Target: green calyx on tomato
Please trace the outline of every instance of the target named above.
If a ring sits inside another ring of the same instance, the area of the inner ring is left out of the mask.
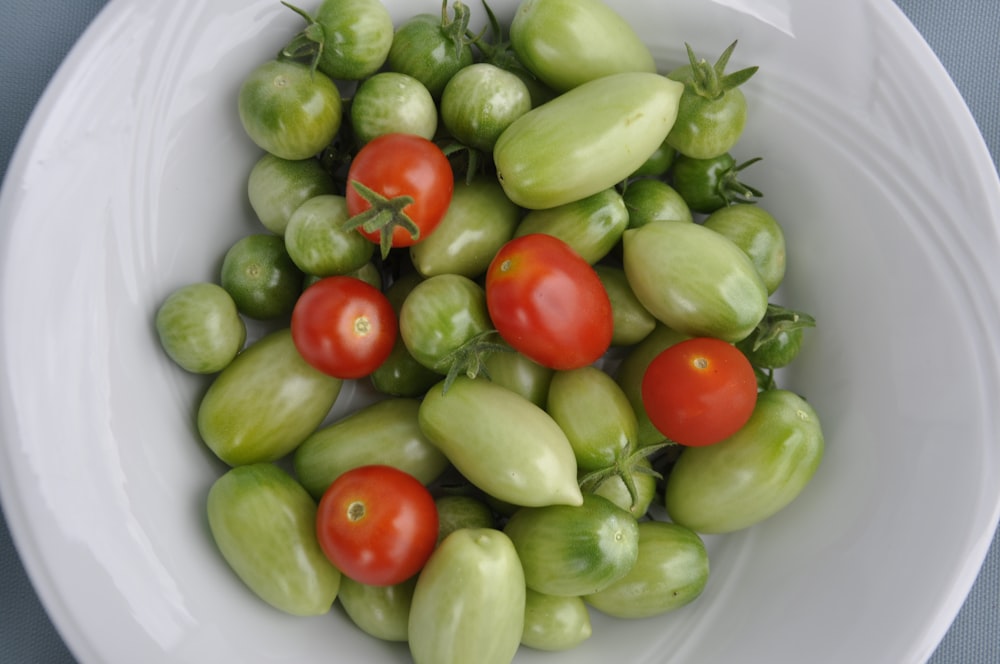
[[[789,365],[798,354],[801,347],[803,329],[816,326],[815,320],[810,314],[769,303],[764,317],[755,329],[744,339],[735,345],[747,358],[754,367],[759,388],[763,390],[777,389],[773,370]]]
[[[489,357],[495,353],[514,352],[513,348],[503,341],[496,330],[490,329],[476,335],[451,352],[444,356],[440,361],[437,370],[447,375],[442,383],[442,393],[446,392],[458,376],[463,375],[473,378],[481,376],[487,379],[491,379],[486,363]]]
[[[581,491],[585,494],[593,493],[607,481],[615,477],[620,478],[628,493],[630,501],[630,509],[635,507],[640,501],[640,493],[635,480],[635,475],[649,475],[656,479],[662,479],[662,474],[652,468],[648,461],[651,455],[663,448],[675,445],[673,441],[666,440],[662,442],[628,450],[616,457],[612,465],[584,474],[579,480]]]
[[[740,173],[751,165],[761,160],[759,156],[738,164],[729,152],[719,156],[706,159],[695,158],[682,154],[677,157],[672,168],[673,186],[687,203],[691,210],[707,214],[734,203],[753,203],[764,195],[761,191],[740,181]]]
[[[758,70],[758,66],[751,66],[729,74],[724,73],[725,68],[738,42],[733,41],[720,56],[714,65],[710,65],[703,59],[698,58],[689,44],[685,44],[690,63],[690,73],[684,80],[694,93],[707,99],[717,99],[749,80]]]

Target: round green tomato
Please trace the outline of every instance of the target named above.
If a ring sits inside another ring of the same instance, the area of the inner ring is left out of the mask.
[[[811,405],[794,393],[786,390],[772,389],[760,393],[755,410],[747,424],[731,437],[712,446],[684,449],[667,479],[664,504],[673,521],[701,533],[728,533],[749,527],[774,515],[793,501],[813,477],[823,457],[824,439],[817,415]]]
[[[388,70],[407,74],[422,82],[435,99],[439,99],[447,82],[461,69],[473,64],[473,54],[465,34],[469,19],[469,10],[456,2],[454,16],[450,18],[445,14],[418,14],[403,22],[396,30],[388,56]]]
[[[261,320],[271,320],[290,314],[302,289],[303,275],[288,255],[283,237],[271,234],[252,234],[242,238],[232,245],[224,256],[220,274],[220,284],[232,296],[240,312],[251,318]]]
[[[611,345],[620,347],[631,346],[638,343],[652,332],[657,322],[654,316],[645,309],[633,293],[623,269],[613,265],[599,264],[594,266],[611,302],[614,325]]]
[[[256,594],[271,605],[290,614],[302,616],[327,614],[338,593],[342,578],[340,572],[327,560],[318,543],[315,527],[316,503],[290,475],[272,463],[257,463],[231,469],[216,480],[209,491],[206,506],[209,529],[222,556],[243,582]]]
[[[342,118],[342,104],[340,94],[332,80],[321,72],[314,72],[306,65],[286,60],[272,60],[259,65],[244,81],[239,91],[238,102],[239,117],[246,132],[253,142],[267,152],[288,160],[301,160],[315,156],[330,144],[339,130]]]
[[[495,520],[491,508],[483,501],[475,497],[464,495],[446,495],[438,497],[435,501],[438,511],[439,521],[438,543],[454,531],[465,528],[495,528]]]
[[[383,134],[396,133],[414,134],[430,140],[435,135],[438,124],[438,114],[435,102],[426,88],[420,81],[408,75],[396,72],[380,72],[363,81],[354,94],[350,109],[352,128],[359,141],[365,143]]]
[[[581,506],[555,505],[522,508],[513,514],[504,527],[504,531],[512,541],[522,564],[526,585],[535,591],[558,596],[580,596],[598,592],[625,575],[635,562],[638,553],[639,531],[635,517],[603,497],[593,494],[585,494]]]
[[[730,239],[746,253],[753,263],[764,282],[769,294],[774,294],[784,277],[786,266],[786,248],[783,230],[775,218],[768,212],[757,205],[744,203],[731,205],[713,212],[704,221],[704,225]]]
[[[644,521],[639,524],[639,540],[637,561],[627,574],[601,591],[584,597],[585,602],[605,614],[620,618],[644,618],[663,614],[690,603],[699,597],[706,586],[709,574],[709,558],[704,544],[697,534],[682,526],[666,522]]]
[[[676,155],[676,150],[665,140],[647,159],[642,165],[631,174],[630,178],[636,178],[650,176],[657,177],[665,175],[669,170]]]
[[[293,212],[303,203],[314,196],[337,193],[332,179],[318,159],[286,160],[266,152],[256,163],[249,174],[247,186],[249,202],[263,226],[275,234],[282,235]]]
[[[345,228],[344,223],[349,219],[345,197],[338,195],[328,194],[314,197],[304,202],[292,214],[285,229],[284,238],[285,247],[289,257],[303,273],[318,276],[344,275],[358,269],[369,262],[374,254],[375,245],[353,228]]]
[[[314,23],[320,30],[322,46],[317,64],[317,70],[336,80],[362,80],[376,73],[386,61],[393,38],[393,25],[391,16],[381,0],[322,0],[313,19]]]
[[[431,386],[440,380],[440,374],[417,361],[406,346],[401,334],[397,334],[393,348],[384,362],[370,374],[370,380],[374,388],[384,394],[401,397],[415,397],[423,395]],[[417,272],[408,272],[392,281],[385,293],[398,317],[403,303],[414,287],[424,279]]]
[[[458,71],[448,82],[441,95],[441,120],[446,129],[463,144],[487,152],[491,151],[500,134],[514,121],[532,108],[529,90],[519,77],[512,73],[489,63],[483,62],[470,65]]]
[[[548,651],[562,651],[574,648],[588,639],[592,633],[590,616],[584,601],[579,597],[554,596],[527,589],[526,596],[524,630],[521,639],[523,645],[539,650]]]
[[[628,214],[628,228],[638,228],[654,221],[672,221],[689,222],[693,221],[693,215],[683,197],[671,186],[662,180],[646,178],[630,182],[622,195]]]
[[[522,218],[516,229],[515,237],[536,233],[551,235],[564,241],[586,261],[593,265],[606,256],[619,242],[629,223],[629,215],[623,199],[615,188],[609,188],[579,200],[543,210],[531,210]]]
[[[699,159],[682,155],[678,156],[672,167],[672,180],[673,186],[693,212],[709,214],[732,203],[751,202],[762,196],[761,192],[741,182],[739,176],[741,171],[759,159],[754,159],[738,164],[730,153],[725,153],[716,157],[705,159]]]
[[[797,357],[801,349],[803,338],[803,330],[799,327],[781,331],[775,336],[757,346],[757,336],[755,332],[735,345],[743,352],[754,367],[765,369],[775,369],[787,366]]]
[[[384,641],[399,642],[407,642],[410,607],[417,579],[416,576],[397,584],[381,586],[368,585],[357,582],[346,576],[342,576],[339,592],[337,598],[352,622],[367,634]]]
[[[182,368],[190,372],[205,374],[221,371],[234,359],[245,343],[246,337],[246,326],[237,309],[236,304],[226,290],[214,283],[202,282],[187,285],[175,290],[166,298],[157,311],[155,323],[160,342],[168,356]]]
[[[549,389],[555,370],[544,366],[511,348],[509,351],[498,351],[487,356],[484,363],[491,382],[511,390],[524,397],[541,408],[545,408],[548,396]]]

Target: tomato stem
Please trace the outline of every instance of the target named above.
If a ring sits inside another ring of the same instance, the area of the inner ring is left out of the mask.
[[[379,233],[381,254],[383,260],[387,257],[391,248],[395,228],[399,226],[405,229],[415,241],[420,237],[420,227],[402,210],[415,201],[411,196],[405,195],[388,198],[355,180],[350,183],[358,193],[370,204],[369,208],[349,218],[344,224],[345,229],[361,229],[367,233]]]
[[[615,476],[620,477],[629,494],[632,508],[638,503],[638,492],[633,475],[637,473],[649,474],[658,479],[662,479],[662,475],[650,467],[639,464],[642,460],[649,457],[662,448],[677,445],[672,441],[667,440],[660,443],[642,446],[627,453],[623,453],[617,457],[612,465],[589,473],[580,478],[579,483],[581,490],[586,493],[593,492],[605,482]]]
[[[279,57],[295,60],[309,59],[310,71],[315,71],[323,52],[325,37],[322,25],[308,12],[283,0],[282,4],[302,17],[307,23],[306,27],[295,36],[279,53]]]
[[[447,373],[441,393],[445,394],[457,377],[463,374],[472,379],[480,376],[491,379],[486,365],[486,361],[491,354],[499,352],[513,352],[513,348],[501,341],[490,340],[495,336],[500,336],[496,330],[490,329],[475,335],[456,349],[443,357],[435,368],[439,371]]]
[[[720,56],[714,65],[709,65],[706,60],[698,58],[689,44],[685,43],[691,69],[691,76],[687,84],[699,95],[708,99],[717,99],[723,96],[727,91],[735,88],[744,83],[755,74],[759,67],[755,66],[745,68],[729,74],[725,74],[725,69],[738,41],[733,41]]]

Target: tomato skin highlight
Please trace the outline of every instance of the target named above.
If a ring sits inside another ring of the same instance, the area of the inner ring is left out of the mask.
[[[398,325],[395,313],[387,298],[378,289],[357,278],[345,276],[332,276],[319,280],[304,291],[295,305],[291,320],[291,335],[299,352],[310,365],[329,375],[346,380],[367,376],[382,364],[389,355],[396,340]]]
[[[439,524],[436,506],[432,495],[420,481],[403,471],[386,465],[368,465],[349,470],[333,481],[320,499],[316,519],[317,536],[324,554],[343,574],[357,582],[374,586],[387,586],[401,583],[417,574],[429,558],[437,542]]]
[[[613,332],[613,315],[609,297],[595,270],[563,240],[542,233],[533,233],[516,238],[505,244],[493,259],[486,273],[486,291],[488,311],[497,331],[515,349],[542,365],[555,370],[575,369],[593,363],[609,349]]]
[[[641,389],[643,403],[650,420],[663,435],[674,442],[688,446],[706,446],[722,441],[735,433],[749,420],[757,400],[757,384],[753,368],[742,352],[727,342],[709,337],[695,337],[670,346],[651,361],[643,377]]]

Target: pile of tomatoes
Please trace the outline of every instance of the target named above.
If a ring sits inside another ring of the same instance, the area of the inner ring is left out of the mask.
[[[461,1],[395,25],[380,0],[323,0],[313,13],[291,6],[307,23],[280,54],[249,72],[239,92],[239,121],[263,154],[248,175],[248,198],[263,227],[227,250],[218,282],[189,284],[166,297],[155,320],[164,350],[182,368],[212,378],[196,412],[200,438],[229,467],[206,496],[209,526],[224,559],[256,595],[296,616],[327,613],[337,599],[351,620],[373,637],[408,642],[415,662],[508,662],[521,645],[546,650],[571,649],[591,636],[590,608],[621,619],[663,614],[697,599],[708,581],[709,560],[702,536],[745,529],[785,508],[812,478],[824,451],[817,414],[802,397],[777,385],[774,372],[795,359],[812,317],[771,301],[785,274],[785,236],[741,174],[755,159],[738,163],[731,153],[743,132],[748,107],[741,89],[757,68],[726,72],[735,42],[711,65],[688,48],[688,62],[663,75],[629,24],[600,0],[523,0],[509,26],[501,26],[487,6],[483,30],[470,30],[470,11]],[[365,384],[377,398],[343,418],[329,420],[346,380]],[[267,328],[248,344],[247,320]]]

